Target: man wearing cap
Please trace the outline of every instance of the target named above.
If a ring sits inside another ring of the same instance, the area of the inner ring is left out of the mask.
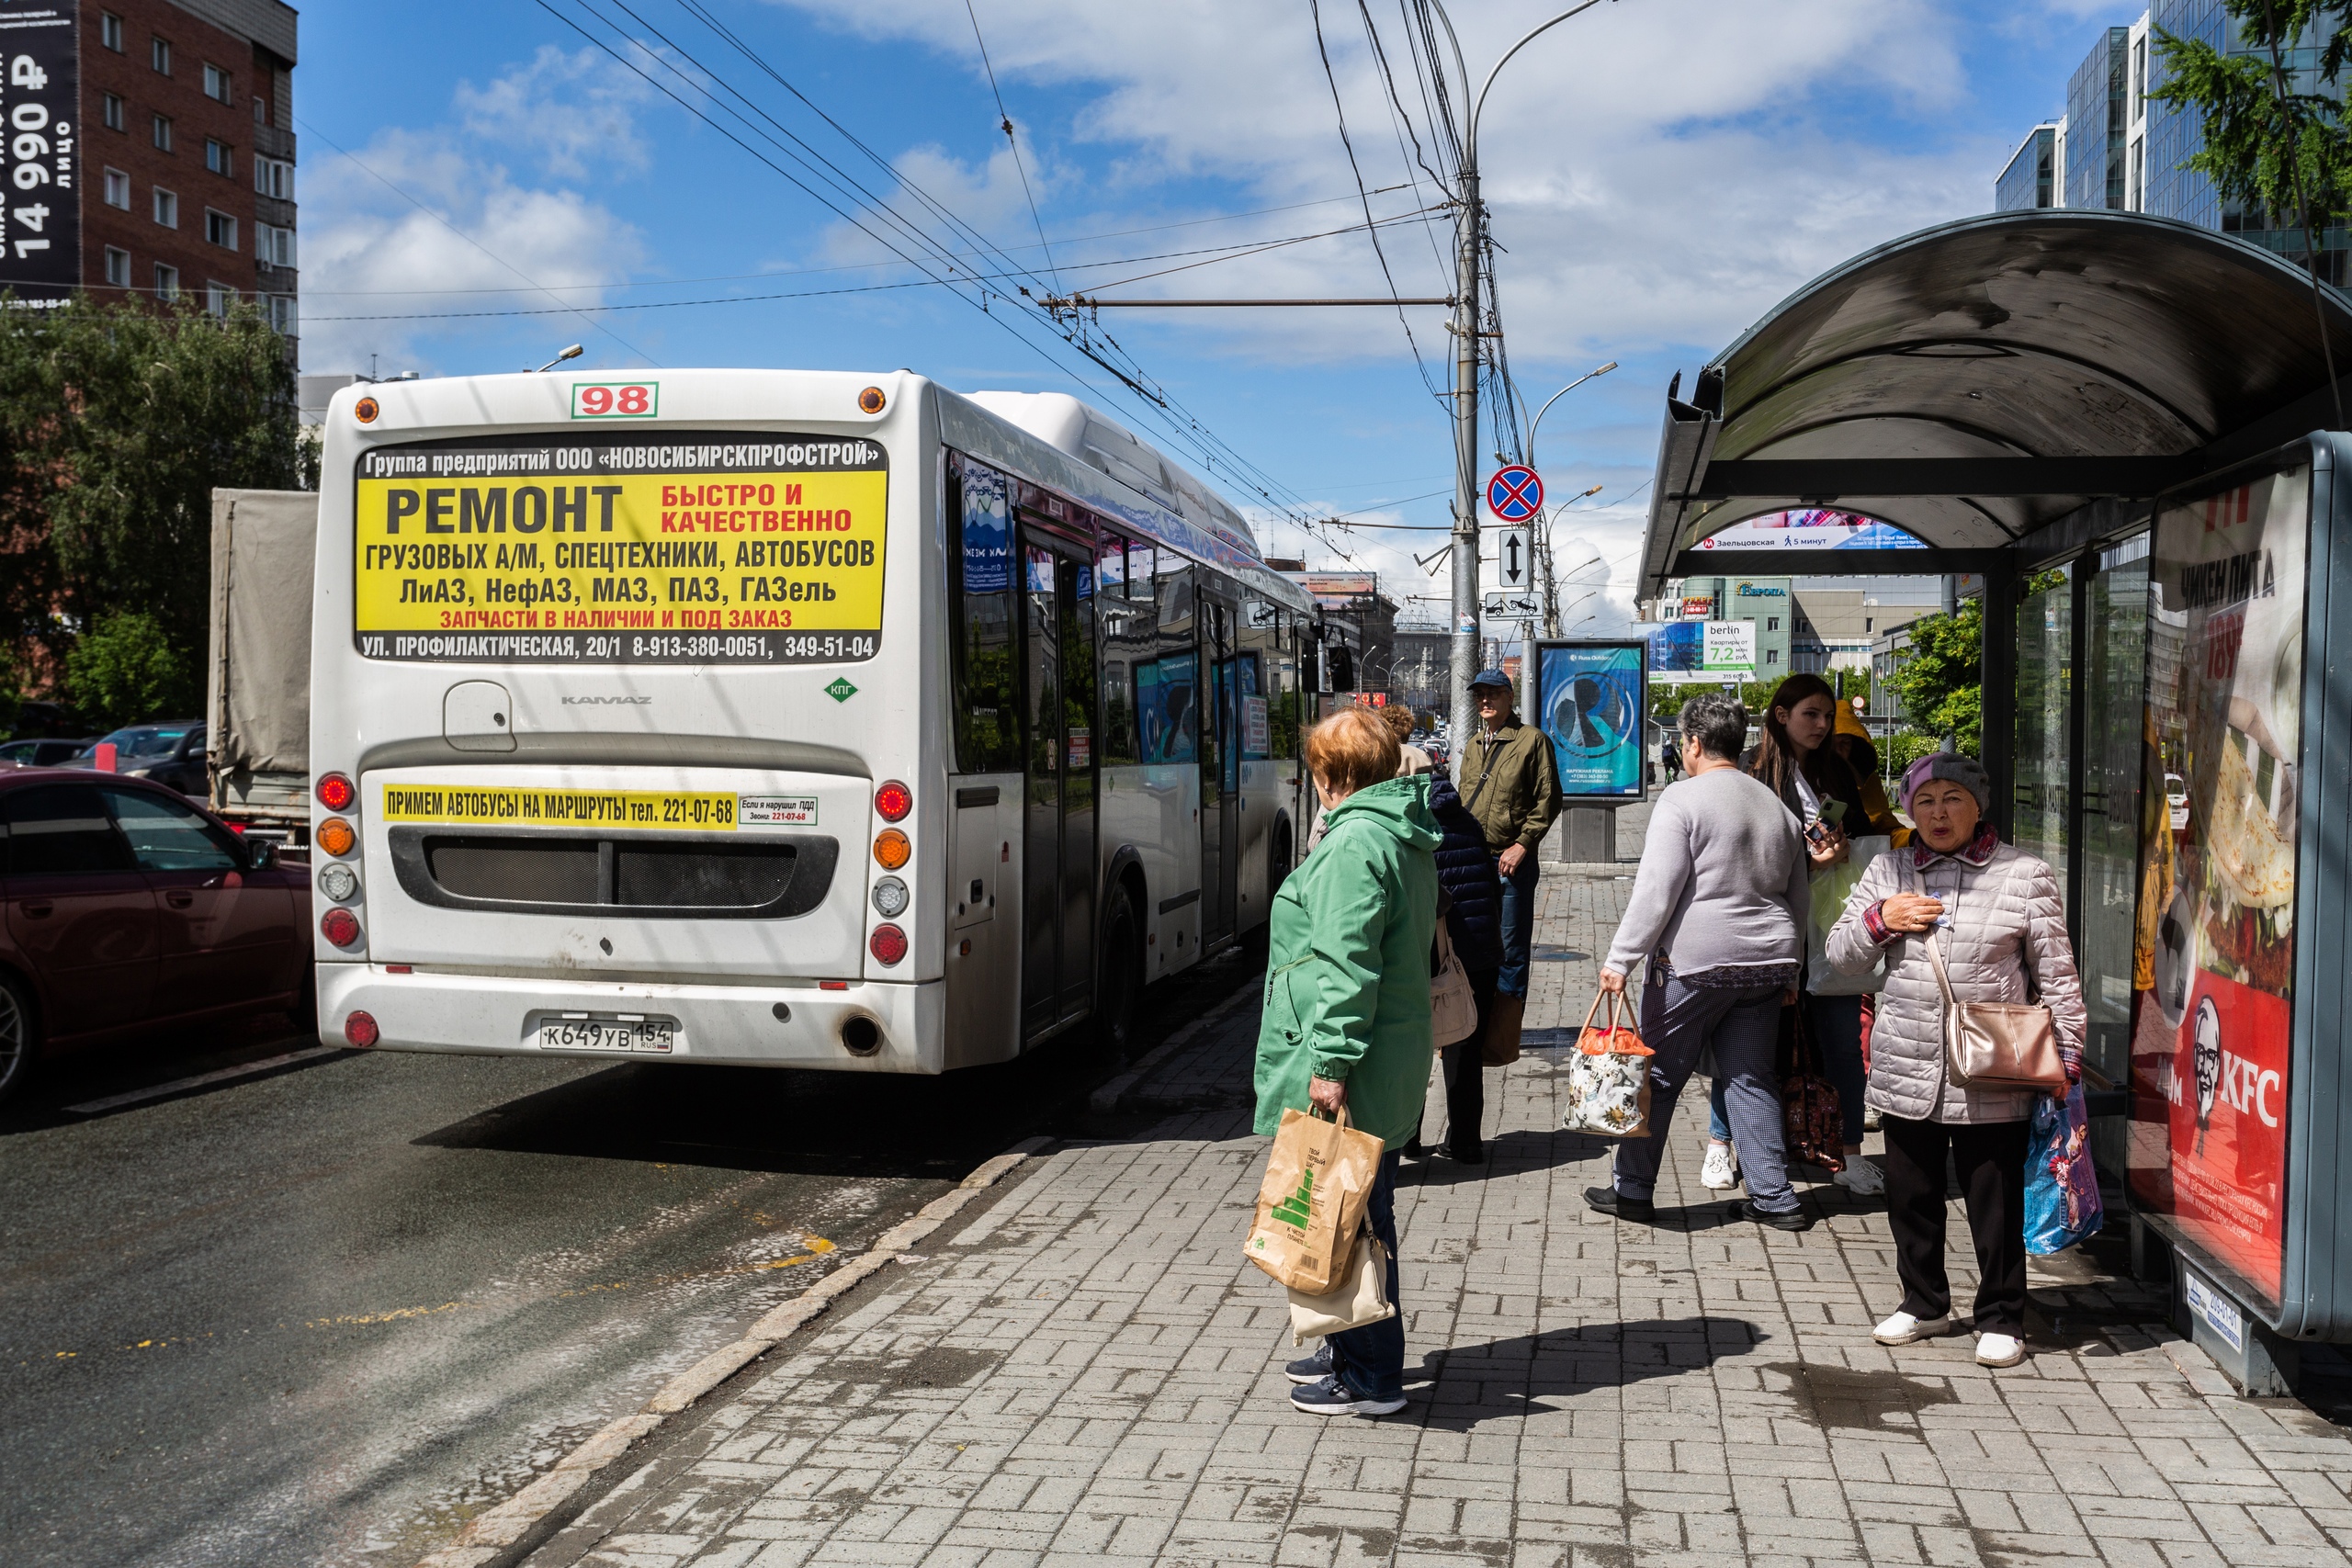
[[[1472,679],[1471,692],[1482,726],[1461,749],[1457,792],[1482,829],[1504,885],[1500,921],[1503,959],[1497,984],[1496,1010],[1487,1034],[1488,1060],[1514,1058],[1529,981],[1530,949],[1539,867],[1534,852],[1559,812],[1561,797],[1551,745],[1540,728],[1523,723],[1515,712],[1511,682],[1500,669],[1487,669]]]

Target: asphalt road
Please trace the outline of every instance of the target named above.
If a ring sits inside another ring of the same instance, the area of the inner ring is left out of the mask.
[[[1057,1045],[1012,1066],[937,1079],[566,1061],[326,1052],[265,1023],[167,1046],[108,1053],[58,1068],[0,1117],[0,1552],[11,1565],[408,1564],[775,1303],[1009,1145],[1069,1119],[1113,1065]],[[1238,957],[1154,989],[1139,1051],[1255,976]],[[107,1107],[93,1105],[308,1049],[298,1060]]]

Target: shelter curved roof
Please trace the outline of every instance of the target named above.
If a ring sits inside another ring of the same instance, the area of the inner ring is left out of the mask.
[[[2219,466],[2232,436],[2308,416],[2277,441],[2335,422],[2320,408],[2330,384],[2324,330],[2338,375],[2352,369],[2352,300],[2273,254],[2217,232],[2141,214],[2045,209],[1962,220],[1905,236],[1848,260],[1781,302],[1710,364],[1689,404],[1670,399],[1643,569],[1650,583],[1671,573],[1679,552],[1749,516],[1827,502],[1894,523],[1933,547],[1975,550],[2006,546],[2102,493],[2023,493],[1985,468],[1987,494],[1727,494],[1704,478],[1709,465],[1744,460],[2179,458],[2161,471],[2181,474]]]

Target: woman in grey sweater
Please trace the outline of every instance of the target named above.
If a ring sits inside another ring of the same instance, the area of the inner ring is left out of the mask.
[[[1809,1224],[1786,1177],[1781,1099],[1774,1068],[1779,1013],[1800,972],[1809,910],[1810,860],[1802,830],[1775,792],[1736,766],[1747,723],[1746,708],[1729,696],[1709,692],[1689,699],[1680,713],[1681,759],[1690,777],[1665,789],[1653,810],[1633,895],[1602,970],[1601,988],[1621,994],[1635,963],[1649,962],[1639,1015],[1644,1041],[1652,1049],[1650,1120],[1645,1135],[1619,1145],[1612,1187],[1588,1189],[1587,1201],[1594,1209],[1634,1221],[1654,1217],[1654,1189],[1677,1098],[1709,1044],[1728,1084],[1727,1108],[1751,1198],[1740,1208],[1747,1217],[1781,1229],[1802,1230]]]

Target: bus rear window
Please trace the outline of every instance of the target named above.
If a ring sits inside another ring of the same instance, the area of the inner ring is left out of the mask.
[[[879,442],[808,434],[663,432],[657,439],[588,443],[517,434],[375,447],[360,455],[355,482],[354,638],[362,656],[390,660],[759,665],[863,660],[878,651],[883,602],[888,462]]]

